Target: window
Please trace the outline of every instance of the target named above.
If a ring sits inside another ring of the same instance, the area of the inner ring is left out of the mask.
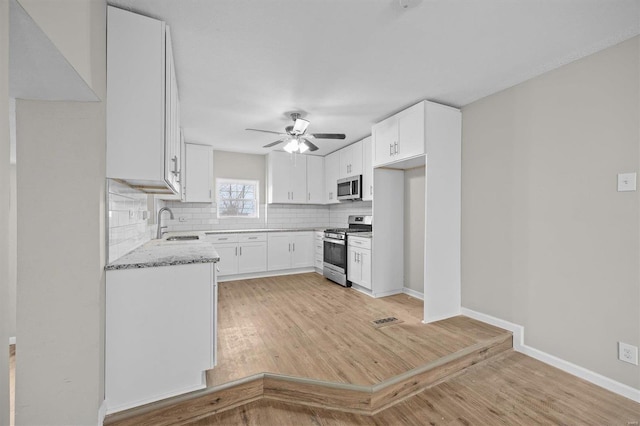
[[[258,187],[259,181],[230,179],[217,179],[217,218],[224,218],[235,217],[254,218],[258,218]]]

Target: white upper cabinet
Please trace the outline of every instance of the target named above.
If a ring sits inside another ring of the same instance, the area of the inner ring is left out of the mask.
[[[185,143],[185,167],[184,186],[185,202],[213,202],[215,197],[213,185],[214,176],[213,169],[213,149],[211,146]]]
[[[108,11],[107,54],[107,177],[125,180],[131,185],[151,193],[180,194],[181,155],[177,87],[172,55],[170,34],[164,22],[109,6]]]
[[[362,140],[363,163],[362,178],[362,197],[363,201],[371,201],[373,198],[373,166],[372,162],[373,158],[372,147],[372,138],[370,136]]]
[[[267,188],[267,201],[269,204],[278,203],[301,204],[307,203],[307,156],[273,151],[267,155],[267,171],[268,177]]]
[[[423,101],[381,122],[374,125],[372,129],[372,133],[374,149],[373,165],[376,167],[393,163],[417,157],[425,154],[425,127],[427,124],[427,109],[426,105],[432,103]]]
[[[337,196],[337,180],[339,179],[340,159],[340,151],[337,151],[324,157],[324,174],[325,178],[324,193],[324,204],[334,204],[339,203]]]
[[[307,156],[307,203],[312,204],[324,204],[324,187],[325,183],[324,174],[324,158],[317,156]]]
[[[340,164],[339,169],[339,178],[344,178],[363,174],[363,149],[362,142],[360,141],[346,147],[339,151]]]

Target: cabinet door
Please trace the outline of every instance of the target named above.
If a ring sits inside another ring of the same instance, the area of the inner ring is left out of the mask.
[[[398,146],[393,160],[399,160],[425,154],[425,114],[424,103],[422,102],[398,114]]]
[[[301,233],[299,232],[294,234],[291,240],[293,245],[292,258],[292,268],[298,268],[314,266],[315,251],[314,242],[314,232],[307,232]]]
[[[361,271],[359,263],[357,262],[358,250],[352,247],[348,247],[347,252],[348,259],[347,266],[347,279],[353,283],[360,284],[361,278]]]
[[[339,152],[339,173],[338,177],[339,179],[348,177],[352,176],[351,171],[350,173],[351,164],[353,160],[353,152],[350,146],[340,149]]]
[[[233,275],[238,273],[238,245],[235,243],[228,243],[224,244],[216,244],[215,248],[218,253],[220,257],[220,261],[215,265],[218,267],[219,271],[218,275],[221,276],[229,275]]]
[[[367,137],[362,142],[362,150],[363,154],[362,167],[362,199],[365,201],[369,201],[373,199],[373,167],[372,162],[373,158],[372,147],[372,137]]]
[[[213,202],[213,148],[209,146],[193,144],[185,144],[186,158],[185,183],[185,200],[188,202]]]
[[[291,203],[302,204],[307,202],[307,155],[293,154],[290,160],[290,169],[291,173],[289,182],[291,191]]]
[[[374,155],[373,162],[374,167],[387,164],[393,161],[395,145],[398,141],[398,123],[396,115],[389,118],[373,126],[372,130],[373,144],[374,145],[373,150]]]
[[[250,243],[246,242],[239,244],[238,271],[240,273],[262,272],[267,270],[267,242],[260,242]]]
[[[172,53],[172,47],[170,31],[167,26],[165,34],[166,40],[165,77],[165,133],[164,137],[165,155],[165,163],[164,176],[165,180],[170,187],[176,194],[180,194],[181,190],[180,186],[181,176],[180,133],[178,119],[178,102],[177,83]]]
[[[312,204],[322,204],[324,200],[324,158],[317,156],[307,156],[307,203]]]
[[[290,168],[291,158],[291,154],[280,152],[270,152],[267,158],[268,176],[268,203],[291,203],[291,194],[290,183],[291,172]]]
[[[327,204],[334,204],[339,202],[337,199],[337,180],[339,179],[340,157],[340,151],[333,152],[325,157],[325,197],[324,202]]]
[[[360,267],[360,280],[359,285],[368,289],[372,290],[372,282],[371,278],[372,274],[371,269],[371,250],[359,250],[358,263]]]
[[[350,174],[350,176],[361,175],[363,174],[363,143],[364,142],[360,141],[353,144],[349,147],[351,151]]]
[[[291,233],[282,232],[284,233],[277,232],[275,233],[269,233],[268,239],[267,270],[271,271],[274,270],[291,269],[291,264],[292,252]]]
[[[164,178],[165,86],[165,23],[160,21],[113,7],[108,6],[107,57],[107,151],[106,176],[110,178],[149,181],[162,184]]]

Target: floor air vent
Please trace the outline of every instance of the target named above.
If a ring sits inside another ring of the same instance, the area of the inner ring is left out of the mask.
[[[389,317],[385,318],[379,319],[372,321],[372,323],[376,328],[380,328],[386,326],[398,324],[403,322],[404,321],[398,319],[395,317]]]

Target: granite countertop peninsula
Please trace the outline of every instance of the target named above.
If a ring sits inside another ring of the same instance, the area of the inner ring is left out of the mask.
[[[131,269],[202,263],[214,263],[219,262],[220,258],[218,253],[215,248],[213,243],[202,240],[184,241],[166,241],[167,235],[163,239],[150,241],[118,259],[108,264],[104,269],[108,270]],[[201,236],[201,232],[184,233],[184,234]]]

